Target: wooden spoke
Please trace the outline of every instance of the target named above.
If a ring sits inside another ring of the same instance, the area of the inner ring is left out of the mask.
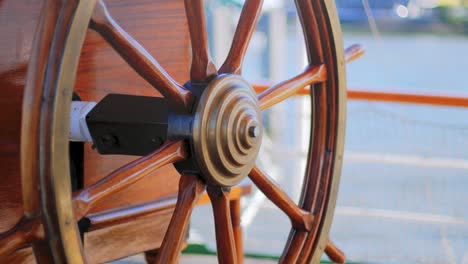
[[[355,44],[345,49],[345,59],[346,63],[351,62],[361,57],[365,52],[364,48],[360,44]],[[260,82],[253,85],[253,86],[256,93],[259,94],[259,100],[261,95],[263,96],[267,96],[266,93],[269,89],[271,94],[273,87],[268,87],[269,83],[267,82]],[[307,86],[302,86],[302,88],[298,87],[297,86],[297,90],[293,89],[289,91],[295,95],[309,95],[310,92]],[[312,82],[314,83],[324,81],[326,80],[326,72],[324,67],[323,72],[318,73],[322,77],[317,76],[316,78],[322,78]],[[312,71],[313,67],[309,67],[305,72],[289,80],[284,82],[277,85],[276,86],[282,85],[287,82],[291,81],[296,78],[308,72]],[[265,100],[272,100],[270,99],[262,99]],[[267,108],[271,105],[269,105],[264,108]]]
[[[108,196],[133,184],[145,176],[150,174],[165,165],[170,164],[185,159],[188,155],[185,148],[185,144],[181,141],[177,142],[169,142],[165,144],[159,149],[144,157],[138,159],[116,170],[87,188],[79,192],[74,196],[75,218],[79,219],[86,215],[92,207],[96,203],[103,198]]]
[[[192,53],[192,62],[190,72],[191,80],[197,82],[202,82],[207,79],[207,77],[211,76],[217,73],[215,66],[212,61],[209,52],[208,39],[206,29],[206,23],[203,0],[185,0],[185,7],[188,23],[191,41]]]
[[[218,262],[222,264],[232,264],[237,263],[236,244],[234,237],[233,228],[231,220],[230,210],[229,191],[223,188],[219,187],[212,186],[208,186],[207,191],[211,201],[213,207],[213,211],[215,223]]]
[[[365,52],[364,48],[360,45],[359,44],[355,44],[345,49],[345,59],[346,63],[348,63],[357,59],[361,57]]]
[[[43,231],[42,226],[39,219],[29,219],[23,218],[13,229],[7,232],[0,235],[0,257],[11,253],[30,244],[33,240],[43,238]]]
[[[178,263],[181,247],[184,241],[192,211],[198,200],[205,189],[205,185],[196,175],[181,175],[179,186],[178,199],[168,228],[158,253],[159,253],[155,263],[159,263],[163,264],[168,263]]]
[[[110,15],[103,1],[100,0],[96,5],[90,24],[90,27],[101,35],[120,55],[138,74],[146,80],[161,93],[164,97],[168,99],[174,108],[180,110],[187,110],[191,107],[192,99],[191,93],[183,87],[179,85],[145,49],[125,31],[124,31]]]
[[[326,81],[327,76],[326,73],[326,69],[325,65],[319,65],[317,66],[308,66],[304,72],[294,77],[269,88],[261,93],[257,97],[260,104],[260,108],[263,110],[276,104],[290,97],[295,95],[309,85],[315,84],[321,82]]]
[[[302,209],[293,202],[290,198],[276,183],[257,167],[256,166],[250,171],[249,177],[255,184],[267,197],[269,199],[288,216],[290,219],[294,228],[298,230],[307,231],[311,228],[313,219],[313,215],[309,212]]]
[[[234,236],[236,247],[237,263],[239,264],[243,264],[243,237],[241,223],[241,205],[240,198],[238,199],[232,199],[232,194],[231,192],[230,210]]]
[[[95,229],[101,228],[117,222],[122,222],[155,213],[173,209],[177,201],[177,195],[175,194],[161,199],[155,200],[145,203],[122,207],[118,208],[95,213],[91,213],[86,216],[89,221],[91,226]]]
[[[243,60],[252,35],[255,29],[261,10],[263,0],[246,0],[242,10],[230,50],[226,59],[219,71],[219,73],[231,73],[240,74]]]
[[[326,246],[325,251],[325,252],[332,262],[337,263],[344,264],[346,261],[346,257],[344,253],[330,240],[329,240]]]

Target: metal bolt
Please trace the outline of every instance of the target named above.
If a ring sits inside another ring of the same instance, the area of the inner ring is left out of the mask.
[[[117,140],[116,137],[110,134],[106,134],[101,137],[101,142],[104,146],[108,147],[112,147],[116,145],[117,144]]]
[[[260,134],[260,130],[258,126],[255,125],[248,128],[250,129],[248,130],[249,136],[255,138],[259,136]]]
[[[163,142],[163,140],[159,137],[155,137],[157,138],[153,138],[152,137],[151,142],[158,146],[162,144]]]

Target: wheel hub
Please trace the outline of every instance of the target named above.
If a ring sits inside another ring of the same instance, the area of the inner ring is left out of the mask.
[[[192,135],[195,158],[204,179],[212,184],[223,186],[233,186],[246,177],[254,165],[260,147],[263,131],[260,109],[256,94],[251,86],[238,75],[221,75],[210,82],[204,91],[199,101],[194,117]]]

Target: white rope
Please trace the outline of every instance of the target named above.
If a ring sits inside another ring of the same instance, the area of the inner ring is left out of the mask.
[[[375,18],[372,13],[370,5],[368,1],[369,0],[362,0],[363,7],[367,17],[371,32],[375,39],[380,40],[381,38],[380,32],[377,25]]]

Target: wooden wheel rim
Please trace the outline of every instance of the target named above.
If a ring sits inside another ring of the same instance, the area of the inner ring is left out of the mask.
[[[342,40],[342,35],[337,12],[333,1],[310,1],[306,3],[296,0],[297,10],[310,10],[316,14],[316,18],[300,16],[304,31],[308,27],[315,27],[311,20],[315,20],[316,29],[311,32],[315,34],[304,33],[307,46],[309,61],[311,65],[323,62],[327,65],[327,81],[321,84],[319,89],[311,89],[313,117],[311,121],[311,139],[305,177],[299,205],[306,210],[314,212],[315,217],[312,230],[307,234],[292,229],[289,236],[288,241],[282,256],[282,260],[303,263],[307,262],[314,263],[319,263],[329,238],[329,233],[334,213],[340,180],[343,155],[346,120],[346,87],[344,51]],[[300,252],[294,250],[294,246],[301,248]],[[328,109],[326,116],[323,109]],[[318,197],[311,201],[310,197]],[[315,42],[320,39],[320,43]]]
[[[71,189],[69,164],[67,159],[69,151],[67,142],[69,137],[68,133],[70,106],[80,53],[84,40],[88,24],[95,4],[94,0],[56,2],[51,0],[45,2],[43,7],[40,25],[35,37],[28,73],[23,106],[23,115],[21,153],[22,181],[25,212],[27,216],[41,216],[49,251],[45,255],[45,261],[53,261],[57,263],[85,263],[83,250],[74,216],[71,200]],[[33,245],[33,249],[36,256],[45,254],[37,251],[45,248]],[[40,156],[36,166],[32,166],[26,162],[36,160]]]
[[[56,12],[49,18],[42,17],[41,28],[54,27],[55,31],[38,30],[35,42],[30,68],[28,75],[28,82],[25,89],[24,112],[22,134],[22,167],[23,191],[25,199],[24,204],[26,215],[32,217],[42,214],[42,220],[49,245],[50,253],[55,262],[85,263],[84,256],[72,210],[69,172],[69,165],[66,159],[68,152],[68,135],[69,115],[71,98],[79,56],[95,1],[91,0],[81,0],[59,4],[48,0],[45,5]],[[293,261],[318,263],[326,244],[335,206],[341,169],[344,138],[345,118],[345,76],[343,52],[339,24],[333,1],[301,1],[297,0],[298,9],[305,11],[301,17],[305,30],[310,64],[324,63],[328,66],[327,77],[328,81],[319,85],[319,89],[311,89],[313,105],[312,138],[308,163],[300,204],[301,207],[316,214],[312,230],[308,232],[292,229],[281,261],[288,262]],[[24,163],[37,156],[41,157],[37,164],[29,165]],[[54,45],[64,47],[58,52],[49,52]],[[39,115],[38,122],[29,123],[35,115]],[[38,139],[26,139],[32,133]],[[326,111],[318,111],[327,106],[332,106]],[[40,186],[41,192],[37,192],[36,183]],[[41,197],[39,204],[33,199]],[[35,176],[39,175],[38,183]]]

